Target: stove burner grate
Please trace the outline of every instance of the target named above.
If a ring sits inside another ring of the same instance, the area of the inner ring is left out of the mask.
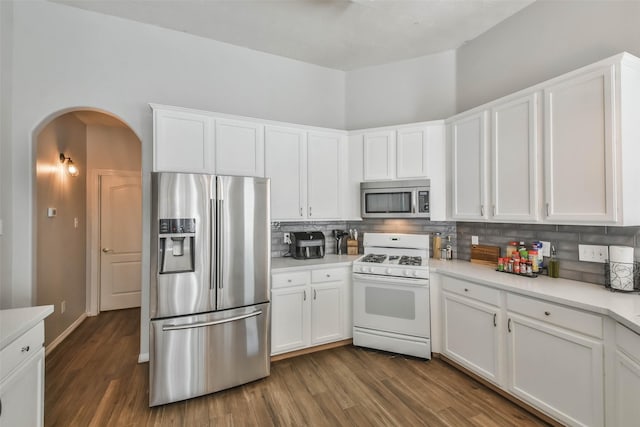
[[[362,262],[381,263],[387,258],[387,256],[383,254],[368,254],[361,260]]]
[[[398,263],[399,265],[416,266],[420,266],[422,263],[422,257],[418,256],[402,256],[399,261]]]

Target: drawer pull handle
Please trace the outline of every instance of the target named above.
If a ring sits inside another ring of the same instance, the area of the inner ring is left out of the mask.
[[[288,279],[288,283],[291,283],[292,281],[292,279]]]
[[[317,292],[314,288],[314,300],[318,299],[317,298]]]
[[[326,277],[329,278],[332,276],[330,274],[326,274]]]
[[[465,293],[466,292],[469,292],[469,289],[468,288],[464,288]]]
[[[493,318],[493,323],[494,327],[497,327],[497,313],[494,313]]]
[[[511,333],[511,320],[509,317],[508,322],[508,332]]]
[[[303,293],[303,299],[305,302],[307,298],[306,294],[306,290],[304,290]]]
[[[545,311],[544,313],[547,317],[548,316],[551,314],[549,311]]]
[[[30,346],[27,345],[27,346],[22,347],[21,352],[28,352],[30,350]]]

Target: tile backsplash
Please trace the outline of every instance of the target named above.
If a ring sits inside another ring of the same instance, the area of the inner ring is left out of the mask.
[[[507,245],[511,241],[524,241],[528,243],[537,240],[548,241],[557,248],[557,257],[560,262],[560,277],[603,285],[605,280],[604,269],[604,264],[578,261],[578,244],[631,246],[635,248],[635,260],[640,261],[640,227],[581,226],[496,223],[468,223],[458,222],[456,225],[458,245],[457,249],[458,259],[470,260],[471,236],[478,236],[480,244],[501,246],[503,256]]]
[[[288,253],[289,249],[288,245],[284,244],[283,232],[304,231],[321,231],[325,236],[326,254],[337,254],[336,241],[333,237],[332,231],[336,229],[345,230],[354,229],[358,230],[359,249],[362,254],[362,237],[365,232],[378,232],[418,234],[422,233],[433,234],[440,232],[445,243],[447,236],[451,236],[451,243],[453,250],[453,257],[456,258],[456,222],[433,222],[422,219],[368,219],[361,221],[332,221],[324,222],[320,221],[308,222],[272,222],[272,257],[281,257]],[[346,249],[343,245],[343,254]]]

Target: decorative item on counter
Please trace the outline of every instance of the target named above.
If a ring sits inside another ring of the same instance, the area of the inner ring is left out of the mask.
[[[482,245],[472,245],[471,249],[470,260],[471,263],[487,265],[496,268],[500,257],[500,246]]]
[[[437,232],[433,239],[433,258],[436,259],[441,259],[441,237],[439,232]]]
[[[609,246],[609,262],[605,264],[605,286],[614,291],[631,292],[640,290],[638,276],[640,273],[638,270],[638,263],[634,263],[634,248],[623,246]]]
[[[549,261],[548,262],[548,273],[549,277],[556,278],[560,277],[559,276],[559,260],[555,257],[557,256],[556,249],[554,245],[552,245],[551,248],[551,257]]]
[[[451,239],[451,235],[448,235],[447,238],[446,253],[446,258],[447,260],[451,260],[452,258],[452,250]]]

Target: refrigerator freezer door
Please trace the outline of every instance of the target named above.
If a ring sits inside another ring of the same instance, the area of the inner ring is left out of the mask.
[[[155,406],[199,396],[239,385],[268,376],[270,372],[269,311],[269,303],[194,316],[156,320],[151,322],[150,347],[150,406]]]
[[[150,319],[208,312],[215,309],[211,263],[213,246],[214,230],[212,219],[213,194],[214,177],[209,175],[169,173],[153,173],[152,178],[151,281],[150,288]],[[190,268],[167,268],[174,264],[167,263],[166,257],[173,257],[175,262],[186,261]],[[176,251],[176,243],[182,243],[182,250]],[[177,230],[167,230],[173,227]]]
[[[270,179],[259,178],[220,176],[217,179],[217,203],[218,255],[216,262],[217,272],[217,310],[251,305],[269,301],[270,283],[271,240],[270,215]]]

